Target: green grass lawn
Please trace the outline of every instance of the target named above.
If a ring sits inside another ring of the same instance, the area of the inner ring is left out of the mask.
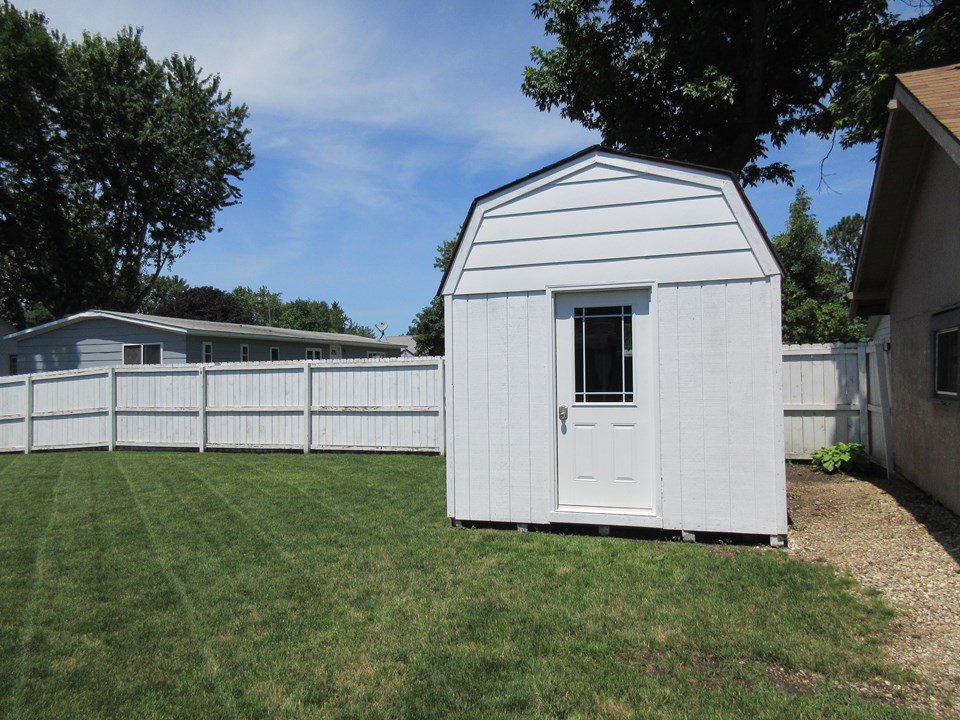
[[[881,655],[893,612],[827,567],[803,564],[778,551],[558,534],[452,529],[445,515],[443,458],[410,456],[88,452],[0,456],[0,718],[453,717],[881,718],[914,716],[864,689],[904,679]]]

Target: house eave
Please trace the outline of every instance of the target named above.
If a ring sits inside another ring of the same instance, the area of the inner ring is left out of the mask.
[[[960,167],[960,141],[910,93],[899,81],[895,89],[871,189],[863,232],[852,283],[850,313],[854,318],[889,313],[894,272],[898,262],[903,234],[906,228],[918,178],[932,144],[939,145],[956,164]]]

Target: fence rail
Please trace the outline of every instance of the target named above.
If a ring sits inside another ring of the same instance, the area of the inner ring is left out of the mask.
[[[199,365],[128,366],[0,378],[0,451],[31,452],[35,450],[93,447],[159,447],[209,449],[361,450],[444,453],[443,357],[408,359],[335,360],[286,363],[251,363]]]

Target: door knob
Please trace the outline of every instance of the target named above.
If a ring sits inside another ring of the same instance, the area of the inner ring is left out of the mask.
[[[558,415],[559,419],[562,423],[567,421],[568,415],[568,408],[565,406],[560,406],[558,410]]]

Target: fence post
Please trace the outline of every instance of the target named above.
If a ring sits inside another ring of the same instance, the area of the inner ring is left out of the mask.
[[[113,452],[116,448],[117,430],[116,416],[117,396],[116,368],[111,366],[108,371],[108,412],[109,434],[109,450]]]
[[[887,359],[886,355],[888,343],[884,342],[876,345],[879,394],[882,423],[884,439],[886,474],[887,478],[891,479],[895,473],[893,465],[894,460],[890,397],[887,370]]]
[[[206,366],[201,365],[199,369],[199,387],[198,410],[198,448],[200,453],[205,452],[207,440],[207,422],[206,418],[207,400],[207,395]]]
[[[25,425],[24,434],[24,454],[28,454],[31,452],[33,443],[33,427],[32,423],[33,407],[33,380],[31,375],[27,375],[25,381],[25,406],[24,421]]]
[[[857,351],[858,367],[858,389],[857,400],[859,411],[860,442],[864,445],[866,453],[870,455],[870,439],[868,409],[868,396],[869,388],[868,384],[867,365],[866,342],[859,342]]]
[[[445,453],[446,426],[445,409],[445,358],[442,357],[438,359],[437,385],[438,389],[436,395],[438,402],[438,409],[437,426],[439,455],[444,457]]]
[[[310,362],[306,362],[304,368],[304,381],[305,385],[304,392],[304,445],[303,450],[304,454],[309,454],[312,442],[312,370]]]

